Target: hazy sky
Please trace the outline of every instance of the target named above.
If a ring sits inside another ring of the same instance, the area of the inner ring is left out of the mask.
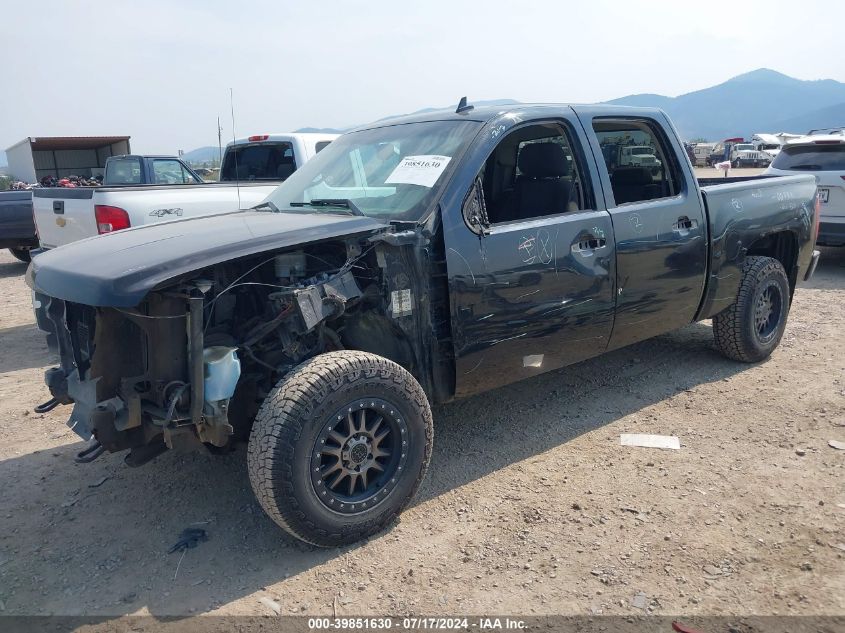
[[[801,79],[830,78],[845,82],[845,45],[838,25],[845,23],[845,3],[835,0],[692,2],[677,0],[564,2],[428,0],[416,3],[378,0],[334,2],[168,0],[73,2],[3,0],[0,47],[4,67],[0,103],[0,150],[28,136],[131,134],[133,151],[171,153],[216,143],[216,119],[220,116],[226,140],[232,133],[228,88],[233,87],[237,136],[270,131],[286,131],[305,126],[343,127],[425,107],[453,104],[464,94],[472,100],[500,98],[545,102],[594,102],[640,92],[654,92],[673,96],[709,86],[755,68],[768,67]]]

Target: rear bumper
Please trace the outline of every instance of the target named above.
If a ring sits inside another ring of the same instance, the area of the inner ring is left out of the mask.
[[[38,240],[36,237],[28,236],[17,237],[11,236],[13,237],[4,237],[0,238],[0,249],[15,248],[13,249],[22,248],[33,248],[38,246]]]
[[[813,275],[817,267],[820,256],[820,251],[814,250],[812,253],[810,262],[808,267],[804,276],[804,281],[809,280]]]
[[[817,245],[832,246],[841,246],[845,245],[845,222],[825,222],[823,218],[819,225],[819,233],[816,242]]]

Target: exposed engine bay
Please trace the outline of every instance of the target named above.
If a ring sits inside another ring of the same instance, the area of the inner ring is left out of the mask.
[[[436,331],[449,325],[444,274],[441,287],[430,288],[432,276],[419,270],[420,261],[430,262],[429,249],[416,243],[397,243],[395,233],[383,235],[350,237],[224,262],[171,281],[153,291],[134,309],[89,306],[38,295],[58,347],[61,365],[48,371],[45,379],[56,404],[74,404],[68,425],[92,444],[78,458],[88,462],[104,451],[130,450],[125,462],[140,466],[168,448],[190,449],[204,445],[214,451],[229,448],[235,440],[248,438],[253,419],[264,397],[289,371],[303,361],[323,352],[345,349],[370,351],[400,363],[415,375],[428,391],[445,392],[452,388],[453,378],[448,372],[433,385],[432,350],[422,341],[443,340],[435,352],[451,355],[449,333]],[[416,242],[420,235],[408,230],[409,242]]]

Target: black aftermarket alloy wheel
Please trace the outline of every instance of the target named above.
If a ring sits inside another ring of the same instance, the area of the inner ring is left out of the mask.
[[[757,292],[754,310],[755,325],[758,339],[762,343],[769,341],[777,332],[781,319],[783,300],[780,287],[775,279],[767,279]]]
[[[251,485],[261,506],[278,525],[300,539],[323,547],[352,543],[380,531],[394,519],[416,492],[429,462],[434,432],[430,408],[423,390],[410,373],[396,363],[376,355],[357,351],[340,351],[323,354],[303,363],[287,375],[265,399],[254,422],[249,443],[247,461]]]
[[[788,315],[790,299],[790,291],[788,279],[782,264],[773,258],[760,256],[750,256],[745,259],[736,302],[731,306],[713,318],[713,330],[717,347],[726,357],[745,362],[756,362],[767,358],[778,345],[784,333]]]
[[[340,410],[328,420],[315,441],[311,472],[311,482],[321,502],[330,509],[343,514],[354,514],[365,510],[387,497],[395,486],[407,461],[407,423],[398,412],[396,406],[384,400],[372,398],[359,400]]]

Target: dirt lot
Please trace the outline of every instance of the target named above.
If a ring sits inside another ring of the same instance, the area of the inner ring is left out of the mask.
[[[845,452],[827,446],[830,439],[845,440],[845,249],[826,249],[816,277],[798,291],[784,341],[769,361],[753,367],[726,361],[715,352],[707,322],[544,376],[435,410],[435,455],[421,494],[391,530],[356,547],[321,551],[294,542],[261,513],[249,490],[243,450],[228,456],[166,454],[142,469],[125,468],[121,455],[106,455],[88,466],[72,461],[82,444],[64,425],[68,408],[38,416],[30,408],[46,398],[41,372],[52,362],[33,323],[23,267],[3,251],[0,263],[0,417],[6,425],[0,455],[0,612],[7,614],[272,614],[259,598],[278,600],[283,613],[337,614],[639,614],[644,609],[659,614],[844,614],[845,602]],[[620,432],[648,432],[679,435],[681,451],[621,447]],[[183,529],[195,523],[208,530],[209,540],[184,555],[166,553]]]

